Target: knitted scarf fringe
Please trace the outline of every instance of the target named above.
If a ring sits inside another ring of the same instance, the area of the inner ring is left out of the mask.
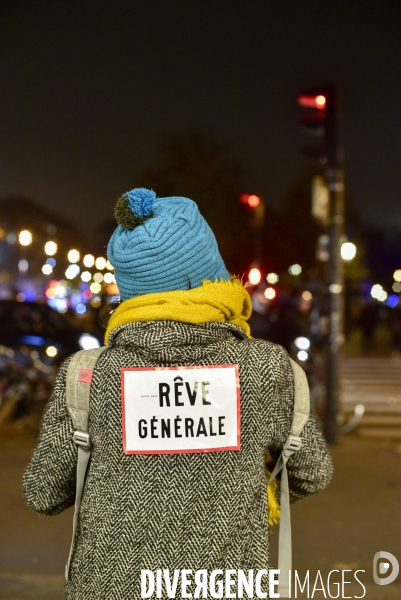
[[[280,519],[280,506],[276,496],[278,489],[278,484],[275,478],[267,487],[268,509],[268,517],[269,525],[279,524]],[[270,477],[271,473],[265,468],[266,483]]]

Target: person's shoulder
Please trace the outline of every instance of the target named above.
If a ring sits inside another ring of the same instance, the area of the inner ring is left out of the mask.
[[[253,356],[257,361],[261,370],[266,369],[271,379],[275,381],[279,387],[287,386],[290,379],[292,382],[292,371],[289,354],[283,346],[265,340],[257,339],[250,339],[249,341]]]
[[[283,346],[274,343],[269,341],[256,338],[249,338],[248,341],[254,351],[262,353],[270,358],[280,360],[289,361],[289,357],[288,353]]]

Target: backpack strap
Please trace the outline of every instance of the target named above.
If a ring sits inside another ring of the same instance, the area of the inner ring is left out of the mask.
[[[310,411],[310,399],[309,386],[305,372],[300,365],[291,359],[290,360],[294,377],[294,410],[291,430],[291,434],[299,437],[309,417]]]
[[[268,486],[282,470],[281,483],[280,506],[281,513],[279,533],[278,564],[279,572],[279,581],[278,590],[280,598],[289,598],[290,586],[290,578],[292,566],[292,548],[289,489],[288,476],[286,464],[291,455],[298,451],[301,447],[302,443],[300,436],[303,429],[309,416],[310,410],[310,402],[308,382],[304,371],[296,362],[291,359],[290,360],[294,378],[294,409],[292,423],[290,433],[285,443],[282,451],[268,482]]]
[[[103,347],[79,351],[73,357],[68,367],[66,383],[66,398],[67,408],[72,420],[74,428],[73,439],[78,451],[77,463],[75,507],[73,525],[73,532],[71,546],[65,573],[66,579],[68,578],[70,564],[77,525],[80,505],[85,479],[86,472],[91,455],[91,441],[88,429],[90,394],[93,372],[97,361],[100,355],[107,347]]]

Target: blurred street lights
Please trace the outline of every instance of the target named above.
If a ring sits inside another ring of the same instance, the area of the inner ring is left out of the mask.
[[[102,270],[106,268],[106,259],[103,257],[98,257],[95,262],[95,265],[97,269]]]
[[[279,281],[279,277],[277,273],[272,272],[267,274],[266,279],[268,283],[273,284],[277,283]]]
[[[269,300],[273,300],[276,296],[276,291],[275,289],[271,287],[267,287],[264,292],[264,296]]]
[[[357,249],[355,245],[351,242],[344,242],[341,246],[341,255],[342,259],[347,261],[351,260],[355,257]]]
[[[250,269],[250,270],[248,278],[250,283],[253,285],[257,285],[260,283],[261,279],[261,273],[259,269],[260,268],[254,267]]]
[[[289,274],[296,276],[300,275],[302,271],[302,267],[298,264],[292,264],[288,269]]]
[[[18,268],[21,273],[25,273],[28,271],[29,265],[28,261],[25,259],[21,259],[18,263]]]
[[[6,236],[6,242],[11,245],[15,244],[16,240],[16,235],[13,233],[8,233]]]
[[[19,243],[23,246],[27,246],[31,244],[32,242],[32,234],[30,231],[26,230],[22,230],[19,234]]]
[[[57,245],[56,243],[52,241],[47,241],[44,247],[44,250],[47,256],[52,256],[56,254],[57,250]]]
[[[99,283],[95,282],[90,285],[90,291],[94,294],[98,294],[101,290],[101,286]]]
[[[78,276],[80,272],[80,267],[76,264],[69,264],[65,272],[65,274],[66,278],[71,280]]]
[[[78,250],[74,249],[73,249],[69,251],[67,256],[70,263],[76,263],[78,262],[80,258],[80,254]]]
[[[240,196],[245,199],[241,201],[246,204],[251,208],[255,209],[256,208],[261,204],[261,200],[260,197],[254,194],[244,194]]]
[[[92,267],[95,263],[95,259],[93,255],[89,254],[88,254],[84,256],[83,261],[84,266],[88,268]]]
[[[380,284],[376,284],[372,286],[370,293],[372,297],[372,298],[376,299],[381,302],[383,302],[387,299],[388,295],[387,293]]]
[[[42,270],[43,274],[48,275],[52,274],[53,268],[50,264],[46,264],[42,266]]]

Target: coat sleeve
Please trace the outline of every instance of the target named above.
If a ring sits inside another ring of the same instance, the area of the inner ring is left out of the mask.
[[[302,447],[289,458],[287,466],[290,490],[290,501],[294,502],[320,491],[326,487],[331,480],[333,473],[332,461],[326,441],[314,415],[311,413],[301,434]],[[279,456],[290,431],[294,407],[294,381],[292,369],[287,352],[282,347],[278,347],[274,358],[279,364],[273,365],[272,376],[275,380],[275,395],[272,405],[273,411],[269,427],[269,441],[268,448],[273,461],[268,464],[268,470],[272,470]]]
[[[63,364],[56,379],[54,389],[45,412],[39,437],[32,455],[23,475],[23,491],[26,502],[31,509],[47,515],[55,515],[74,504],[75,498],[75,486],[77,451],[72,437],[74,429],[66,404],[66,378],[67,370],[70,359],[66,360]]]

